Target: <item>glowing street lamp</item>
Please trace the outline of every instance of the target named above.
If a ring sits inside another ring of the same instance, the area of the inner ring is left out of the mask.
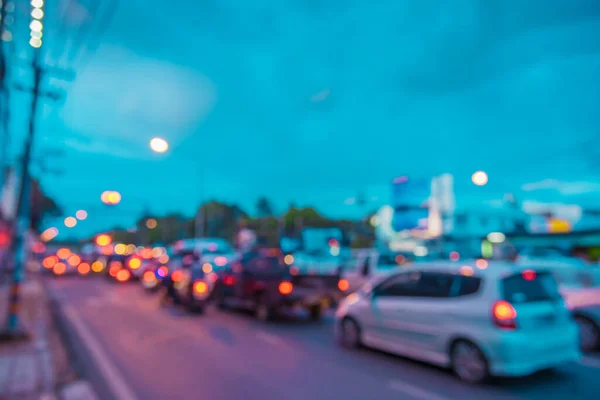
[[[168,142],[165,140],[161,138],[157,137],[151,139],[150,143],[150,147],[154,152],[159,153],[163,153],[167,151],[169,147]]]
[[[476,171],[472,176],[472,181],[475,185],[479,186],[483,186],[487,184],[488,182],[488,174],[483,171]]]
[[[101,201],[106,204],[109,205],[115,205],[120,203],[121,199],[121,195],[119,192],[115,191],[104,191],[101,195]]]
[[[71,216],[70,216],[66,218],[65,217],[64,223],[67,228],[72,228],[76,226],[77,224],[77,219]]]
[[[31,4],[33,8],[30,14],[32,18],[30,25],[30,35],[31,37],[29,43],[33,48],[37,49],[42,46],[42,42],[41,37],[42,37],[43,25],[42,20],[44,16],[44,12],[42,8],[44,4],[43,0],[32,0]]]

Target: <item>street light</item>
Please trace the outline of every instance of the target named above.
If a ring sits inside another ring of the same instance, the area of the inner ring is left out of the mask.
[[[106,204],[109,205],[115,205],[120,203],[121,199],[121,195],[119,192],[115,191],[104,191],[101,195],[101,201]]]
[[[483,171],[476,171],[472,176],[472,181],[475,185],[479,186],[483,186],[487,184],[488,182],[488,174]]]
[[[163,153],[167,151],[169,147],[167,141],[161,138],[157,137],[151,139],[150,143],[150,147],[154,152],[159,153]]]
[[[65,217],[64,223],[67,228],[72,228],[76,226],[77,224],[77,219],[71,216],[70,216],[66,218]]]

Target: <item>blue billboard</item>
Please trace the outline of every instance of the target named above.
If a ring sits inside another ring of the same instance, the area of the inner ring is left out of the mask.
[[[392,221],[392,226],[395,231],[409,230],[414,229],[428,229],[427,222],[429,214],[428,202],[431,190],[431,184],[429,180],[425,179],[410,179],[406,176],[401,176],[394,179],[392,191],[392,206],[394,209],[394,213]]]

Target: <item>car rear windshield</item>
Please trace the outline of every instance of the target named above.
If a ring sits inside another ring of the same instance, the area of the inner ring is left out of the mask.
[[[551,274],[546,272],[538,273],[531,271],[526,271],[522,273],[515,274],[502,280],[502,287],[504,299],[512,303],[524,303],[555,300],[560,298],[560,294],[555,279]]]

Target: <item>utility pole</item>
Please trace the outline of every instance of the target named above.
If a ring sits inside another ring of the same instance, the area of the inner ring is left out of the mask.
[[[1,198],[4,186],[5,170],[7,162],[9,139],[8,125],[9,115],[9,92],[6,85],[7,69],[7,58],[5,41],[12,41],[12,34],[8,29],[10,22],[8,17],[12,18],[11,14],[14,9],[14,3],[4,0],[0,0],[0,198]]]
[[[27,261],[28,250],[26,246],[26,236],[30,230],[31,202],[31,180],[30,169],[36,126],[36,116],[40,98],[45,97],[56,100],[62,97],[59,93],[42,90],[43,77],[53,71],[41,66],[41,39],[43,11],[42,10],[43,2],[38,1],[32,2],[33,8],[32,14],[33,18],[31,25],[31,39],[29,43],[33,47],[34,57],[32,65],[33,71],[33,87],[29,88],[22,85],[15,85],[16,90],[32,93],[31,112],[28,130],[21,165],[21,183],[18,194],[16,221],[13,231],[13,239],[11,245],[12,254],[16,257],[13,269],[13,280],[11,285],[7,317],[4,331],[0,333],[0,339],[7,340],[16,340],[29,338],[20,323],[19,315],[21,302],[21,285],[25,276],[25,265]]]

